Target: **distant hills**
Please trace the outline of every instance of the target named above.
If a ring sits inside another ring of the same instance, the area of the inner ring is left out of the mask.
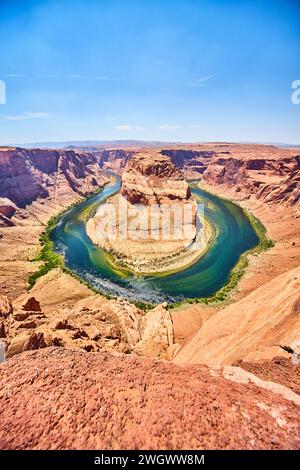
[[[87,140],[85,141],[75,141],[53,142],[39,142],[31,143],[17,144],[16,146],[20,147],[29,148],[56,148],[54,149],[63,148],[82,148],[99,147],[103,148],[122,147],[132,148],[137,147],[160,147],[166,145],[177,145],[183,143],[177,142],[149,141],[135,140]]]
[[[211,143],[213,142],[185,142],[175,141],[171,142],[165,141],[154,141],[132,140],[72,140],[68,141],[54,141],[44,142],[22,143],[15,144],[11,146],[26,148],[37,148],[68,149],[77,148],[87,149],[98,148],[102,149],[111,148],[131,148],[154,147],[188,145],[198,145]],[[300,148],[300,144],[293,144],[277,142],[245,142],[222,142],[228,144],[248,144],[271,145],[281,148]],[[212,143],[220,143],[216,141]]]

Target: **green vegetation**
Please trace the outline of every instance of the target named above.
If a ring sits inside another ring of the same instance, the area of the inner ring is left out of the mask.
[[[30,276],[28,281],[30,290],[34,285],[38,278],[46,274],[54,268],[60,267],[63,268],[64,264],[62,257],[54,252],[53,249],[52,243],[49,237],[50,232],[54,228],[62,214],[61,212],[60,214],[56,216],[51,218],[48,223],[46,229],[40,236],[39,240],[41,244],[42,248],[38,254],[34,259],[34,261],[42,261],[43,263],[37,272]]]
[[[231,271],[226,284],[214,294],[210,297],[192,298],[177,302],[168,305],[169,308],[174,308],[184,304],[203,303],[207,305],[214,304],[224,301],[236,286],[243,275],[249,263],[248,258],[249,254],[257,254],[274,246],[274,242],[266,237],[266,229],[262,223],[255,217],[244,209],[243,210],[245,215],[252,225],[259,239],[259,242],[256,247],[242,254],[237,263]],[[54,252],[53,248],[53,244],[50,238],[50,233],[58,223],[63,214],[76,205],[80,204],[81,201],[73,204],[63,211],[50,219],[44,231],[40,237],[41,249],[38,255],[34,259],[34,261],[42,261],[43,263],[40,267],[37,272],[30,276],[29,281],[29,289],[31,289],[39,278],[47,273],[54,268],[58,268],[72,276],[84,285],[96,293],[99,293],[110,299],[116,298],[115,297],[102,292],[94,287],[86,281],[81,279],[78,275],[73,272],[66,267],[62,256]],[[139,301],[133,301],[137,308],[147,311],[156,306],[150,303]],[[93,204],[84,214],[84,219],[87,220],[97,204]],[[89,198],[95,195],[95,192],[87,198]]]

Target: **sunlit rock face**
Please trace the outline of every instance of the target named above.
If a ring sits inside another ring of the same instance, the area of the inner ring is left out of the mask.
[[[289,206],[299,207],[300,201],[300,160],[299,149],[294,150],[288,149],[279,149],[273,146],[246,145],[242,146],[231,146],[227,154],[219,154],[213,157],[207,169],[203,175],[203,179],[208,183],[216,186],[221,185],[248,198],[253,197],[266,203],[277,205],[282,204]]]
[[[29,204],[38,199],[51,199],[58,201],[62,198],[77,194],[81,196],[88,195],[104,184],[108,182],[109,179],[101,169],[97,159],[94,155],[84,152],[68,150],[35,149],[13,148],[0,148],[0,197],[8,198],[13,203],[20,207],[24,207]]]
[[[175,166],[170,157],[159,154],[148,153],[136,154],[128,163],[122,176],[122,186],[121,193],[131,204],[139,203],[147,205],[156,204],[172,203],[173,201],[184,202],[192,199],[190,190],[188,184],[185,180],[181,171]]]

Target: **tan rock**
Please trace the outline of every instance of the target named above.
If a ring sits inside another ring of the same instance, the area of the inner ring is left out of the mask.
[[[23,334],[16,337],[11,341],[7,349],[7,357],[11,357],[15,355],[29,350],[33,350],[46,347],[46,343],[45,342],[43,333],[31,333],[27,334]]]
[[[254,362],[269,359],[278,355],[288,355],[281,346],[291,346],[292,343],[300,338],[299,294],[300,284],[300,267],[283,274],[266,284],[260,287],[240,301],[226,307],[207,320],[196,334],[184,344],[175,357],[173,362],[180,363],[202,363],[214,365],[233,364],[240,360]]]
[[[154,152],[136,154],[129,160],[122,175],[122,183],[121,194],[132,204],[140,203],[146,205],[169,203],[175,199],[185,201],[191,198],[191,193],[188,184],[184,179],[184,177],[180,170],[175,166],[170,157]]]
[[[136,351],[143,355],[150,357],[157,358],[167,357],[167,350],[174,344],[173,335],[173,325],[171,316],[167,309],[166,305],[162,304],[144,314],[141,318],[141,322],[140,326],[141,332],[141,340],[136,347]]]

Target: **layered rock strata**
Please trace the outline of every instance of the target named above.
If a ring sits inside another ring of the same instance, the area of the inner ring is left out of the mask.
[[[15,204],[20,207],[24,207],[29,204],[38,199],[50,198],[54,200],[66,194],[77,194],[84,196],[89,194],[108,181],[108,178],[100,168],[96,157],[92,154],[81,152],[77,152],[70,150],[31,149],[15,148],[0,148],[0,196],[9,199]]]

